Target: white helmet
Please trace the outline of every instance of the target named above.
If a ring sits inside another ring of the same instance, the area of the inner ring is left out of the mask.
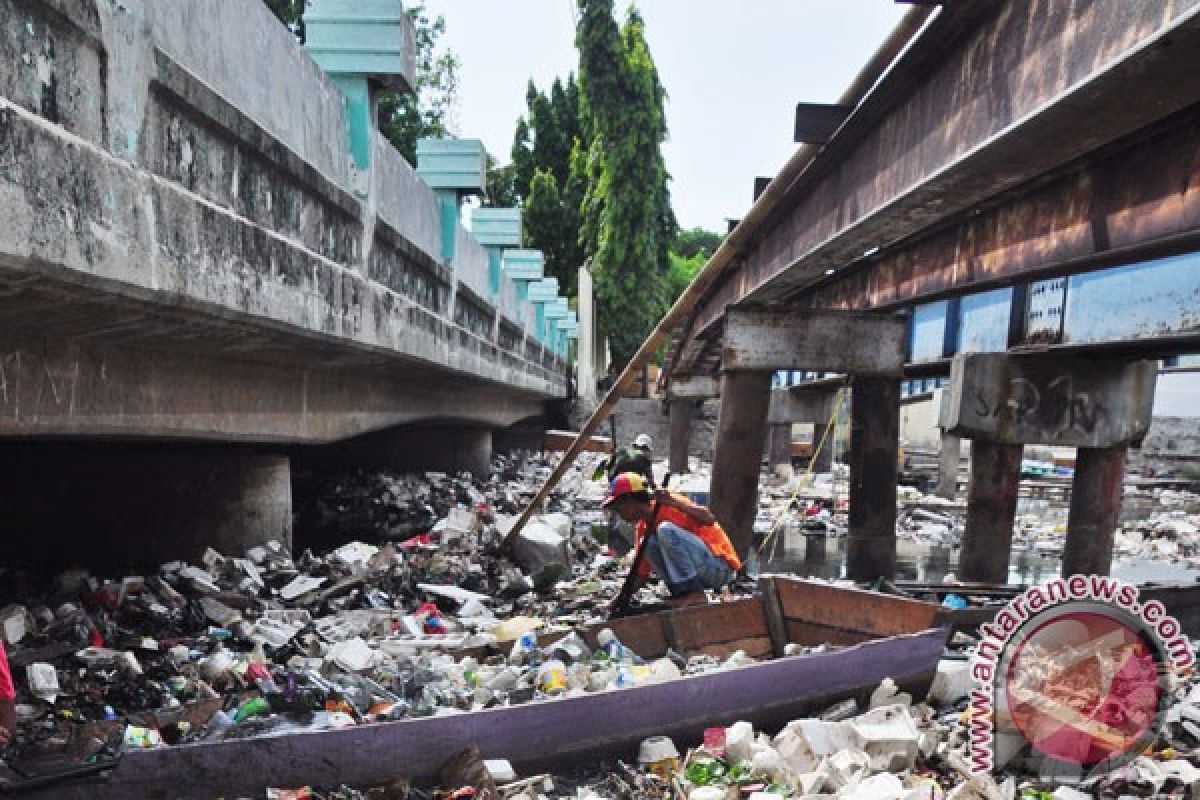
[[[647,434],[642,433],[637,436],[634,441],[634,445],[639,448],[648,450],[652,449],[652,438]]]

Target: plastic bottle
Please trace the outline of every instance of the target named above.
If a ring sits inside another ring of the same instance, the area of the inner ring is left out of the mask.
[[[644,663],[643,659],[621,642],[609,628],[604,628],[597,636],[597,641],[601,649],[610,660],[617,662],[640,664]]]

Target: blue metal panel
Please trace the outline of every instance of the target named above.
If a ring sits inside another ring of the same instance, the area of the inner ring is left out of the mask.
[[[941,359],[944,354],[948,301],[943,300],[932,303],[918,306],[914,310],[912,319],[910,345],[911,361],[916,362],[928,361]]]
[[[991,291],[965,296],[960,299],[959,326],[955,352],[983,352],[1002,351],[1006,349],[1013,292],[1011,286]]]
[[[1068,287],[1063,341],[1075,343],[1141,338],[1200,330],[1200,253],[1192,253],[1070,277]]]

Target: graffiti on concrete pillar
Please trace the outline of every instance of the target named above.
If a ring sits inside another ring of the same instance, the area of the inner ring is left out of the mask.
[[[979,417],[995,419],[1002,424],[1021,425],[1038,428],[1052,435],[1073,431],[1091,434],[1108,417],[1108,411],[1100,399],[1085,391],[1077,390],[1070,375],[1061,375],[1041,384],[1026,378],[1012,378],[999,393],[993,393],[982,387],[976,391],[976,413]]]

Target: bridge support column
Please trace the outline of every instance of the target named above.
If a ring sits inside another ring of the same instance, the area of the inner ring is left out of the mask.
[[[1093,574],[1108,575],[1110,571],[1114,537],[1121,506],[1126,450],[1125,444],[1104,448],[1081,448],[1077,449],[1076,464],[1068,520],[1068,530],[1060,573],[1065,577],[1074,574]]]
[[[898,474],[898,449],[900,382],[895,378],[859,376],[852,380],[850,485],[847,551],[847,577],[864,582],[880,577],[890,578],[894,575],[896,556],[896,490]]]
[[[1019,445],[997,444],[981,439],[972,441],[970,480],[968,491],[968,509],[957,576],[963,581],[993,582],[1007,582],[1014,521],[1016,511],[1023,447]]]
[[[961,438],[942,431],[940,446],[938,472],[938,482],[934,492],[936,496],[951,500],[955,499],[957,492],[957,482],[961,457]]]
[[[681,398],[669,401],[669,439],[668,446],[669,452],[668,467],[671,474],[678,475],[689,472],[688,458],[691,434],[692,416],[696,401]]]
[[[816,422],[813,426],[812,443],[815,454],[815,459],[812,463],[812,473],[832,473],[833,465],[835,444],[834,439],[834,431],[830,430],[829,435],[825,436],[826,427],[828,423],[828,419]],[[825,439],[824,444],[818,452],[816,448],[821,445],[823,435]]]
[[[757,510],[757,497],[760,471],[766,435],[768,406],[770,398],[772,371],[768,370],[727,371],[722,379],[721,397],[710,492],[711,510],[726,530],[739,555],[744,558],[750,550],[753,538],[753,525]]]
[[[1109,573],[1113,539],[1121,498],[1126,445],[1143,437],[1150,426],[1158,367],[1155,361],[1116,362],[1068,356],[991,354],[960,354],[952,363],[950,388],[938,423],[947,433],[972,438],[971,483],[968,499],[968,517],[960,564],[960,577],[970,580],[1003,580],[1007,575],[1022,444],[1077,447],[1077,463],[1062,570],[1064,575],[1082,572]]]
[[[783,478],[791,478],[793,474],[792,463],[792,424],[774,424],[769,426],[768,441],[768,466],[773,473]]]

